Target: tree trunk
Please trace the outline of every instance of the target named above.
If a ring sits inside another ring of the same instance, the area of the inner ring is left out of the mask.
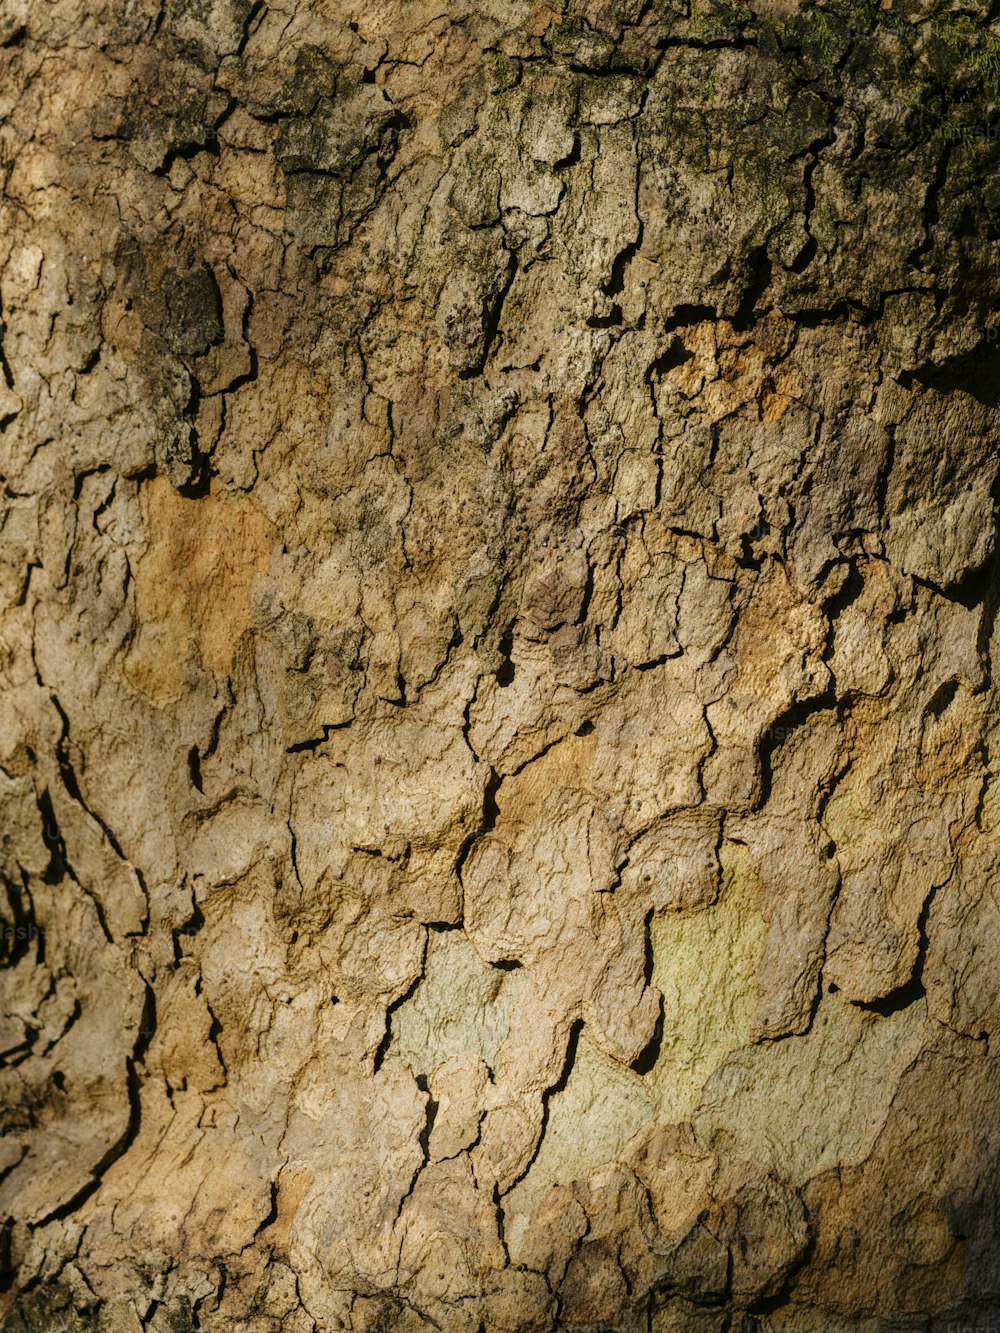
[[[2,55],[0,792],[3,800],[0,1022],[2,1330],[582,1333],[835,1333],[987,1326],[1000,1314],[1000,1072],[991,1042],[1000,996],[1000,797],[995,766],[997,287],[1000,32],[984,2],[804,0],[368,0],[5,0]]]

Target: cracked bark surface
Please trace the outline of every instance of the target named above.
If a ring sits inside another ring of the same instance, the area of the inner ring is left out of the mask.
[[[987,1323],[1000,1313],[1000,1075],[991,1043],[1000,997],[1000,791],[996,776],[997,285],[1000,27],[990,3],[619,0],[256,0],[7,0],[0,18],[0,600],[0,1107],[0,1329],[579,1333],[877,1333]]]

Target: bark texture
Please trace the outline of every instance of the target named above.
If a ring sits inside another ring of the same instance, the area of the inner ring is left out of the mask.
[[[0,17],[0,471],[0,782],[3,892],[0,949],[0,1328],[11,1330],[484,1333],[874,1333],[988,1324],[1000,1314],[1000,1067],[991,1043],[1000,999],[1000,799],[995,678],[997,444],[998,36],[988,3],[737,0],[6,0]]]

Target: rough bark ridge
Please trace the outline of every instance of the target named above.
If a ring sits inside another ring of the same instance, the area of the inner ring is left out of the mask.
[[[940,1329],[1000,1313],[997,1231],[1000,1074],[990,1042],[998,1005],[1000,830],[995,689],[997,334],[991,323],[1000,203],[994,121],[1000,42],[989,5],[587,0],[129,0],[7,0],[0,24],[2,563],[0,742],[3,880],[0,1192],[4,1330],[207,1331],[834,1330]]]

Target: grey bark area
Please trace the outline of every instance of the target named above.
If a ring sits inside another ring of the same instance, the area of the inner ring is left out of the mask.
[[[998,713],[993,663],[1000,578],[996,545],[1000,27],[989,3],[669,0],[6,0],[0,18],[0,803],[0,1329],[112,1333],[555,1333],[901,1333],[1000,1323],[1000,1068],[991,1042],[1000,1000]]]

